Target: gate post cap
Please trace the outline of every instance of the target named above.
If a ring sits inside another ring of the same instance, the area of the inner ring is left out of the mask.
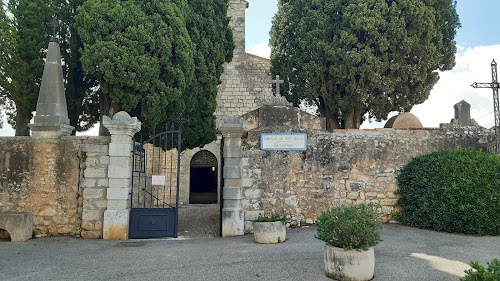
[[[111,135],[116,134],[123,134],[132,135],[140,131],[142,123],[135,117],[131,117],[128,113],[124,111],[120,111],[114,115],[112,119],[107,116],[103,116],[103,125],[110,131]]]

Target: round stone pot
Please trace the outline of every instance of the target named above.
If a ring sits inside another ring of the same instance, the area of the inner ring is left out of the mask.
[[[275,222],[253,222],[254,239],[256,243],[267,244],[272,244],[281,243],[286,240],[286,227],[280,220]]]
[[[366,251],[361,251],[351,250],[345,251],[344,249],[326,245],[324,258],[325,268],[325,274],[329,277],[341,281],[362,281],[371,280],[374,276],[374,270],[375,260],[373,247]]]

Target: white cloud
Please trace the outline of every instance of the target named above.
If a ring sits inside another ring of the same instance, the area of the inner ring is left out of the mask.
[[[500,63],[500,57],[494,57],[500,53],[500,45],[494,45],[492,46],[480,46],[460,51],[456,56],[456,65],[453,70],[440,73],[440,79],[431,92],[429,99],[422,104],[414,106],[411,112],[417,116],[425,127],[439,127],[439,123],[448,123],[454,116],[454,104],[464,100],[471,105],[471,118],[475,119],[481,126],[488,128],[494,126],[493,103],[493,93],[491,89],[475,89],[470,86],[475,82],[491,82],[491,69],[490,64],[494,58]],[[362,128],[384,127],[385,121],[379,123],[375,122],[369,123],[367,122],[363,123]]]
[[[270,58],[271,50],[271,48],[268,41],[261,41],[261,42],[255,45],[249,47],[247,50],[248,53],[259,56],[265,58]]]

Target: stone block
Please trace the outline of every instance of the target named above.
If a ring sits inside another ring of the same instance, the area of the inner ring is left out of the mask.
[[[105,178],[106,176],[106,169],[104,168],[86,168],[84,172],[84,177],[87,178]]]
[[[102,199],[105,198],[104,195],[104,188],[85,188],[83,194],[84,201],[85,200],[98,199]]]
[[[132,167],[131,166],[132,162],[132,158],[127,156],[117,157],[119,156],[114,156],[112,157],[108,157],[110,158],[109,161],[110,166],[112,166],[130,169],[131,171]]]
[[[358,198],[359,194],[359,192],[349,192],[351,193],[347,194],[347,199],[349,199],[354,200]]]
[[[108,240],[127,240],[128,238],[129,220],[130,210],[106,210],[104,213],[103,236],[103,239]]]
[[[244,235],[244,211],[240,208],[223,208],[222,213],[222,236],[225,237],[239,236]]]
[[[114,134],[115,135],[111,135],[111,142],[113,143],[126,144],[130,144],[132,142],[132,138],[128,135]]]
[[[224,158],[230,157],[231,158],[240,158],[243,156],[243,152],[242,147],[238,145],[239,146],[230,146],[224,147],[224,153],[223,151]]]
[[[249,178],[243,178],[241,182],[242,183],[242,187],[252,187],[253,185],[253,179]]]
[[[132,177],[132,172],[130,167],[126,167],[126,168],[114,166],[110,165],[108,168],[108,176],[110,179],[115,178],[123,179],[127,179]]]
[[[285,199],[285,203],[288,205],[293,206],[297,206],[298,204],[298,200],[297,196],[290,196],[286,198]]]
[[[241,188],[235,187],[224,187],[223,194],[223,199],[228,199],[237,200],[242,199],[242,193]]]
[[[108,183],[109,188],[124,188],[130,186],[130,184],[131,180],[127,178],[110,178],[109,181],[109,185]]]
[[[245,192],[245,198],[250,199],[257,199],[261,198],[261,197],[263,193],[262,189],[246,189]]]
[[[4,229],[9,233],[12,242],[21,242],[29,240],[32,236],[33,232],[33,218],[32,213],[26,212],[0,212],[0,228]]]
[[[128,200],[108,200],[107,203],[107,209],[110,210],[124,210],[128,208],[130,204],[129,205],[130,201]]]
[[[242,167],[234,166],[224,166],[224,178],[231,179],[238,179],[242,177],[241,168]]]
[[[88,153],[94,153],[107,155],[108,151],[108,145],[89,144],[83,144],[82,147],[82,151]]]
[[[124,144],[110,143],[109,148],[109,156],[127,157],[131,157],[132,149],[132,145],[130,144]]]
[[[264,215],[264,211],[262,210],[258,210],[260,211],[246,211],[245,214],[245,221],[252,221],[256,219],[260,216],[262,216]]]
[[[129,196],[130,188],[124,187],[115,187],[111,188],[111,187],[107,189],[107,197],[105,197],[109,200],[128,200],[130,195]]]
[[[361,182],[349,182],[349,190],[355,192],[360,191],[364,188],[365,184]]]
[[[84,209],[82,216],[82,221],[101,221],[102,219],[102,210],[94,210]]]
[[[383,206],[395,206],[397,203],[398,199],[382,199],[384,200],[380,200],[380,204]]]

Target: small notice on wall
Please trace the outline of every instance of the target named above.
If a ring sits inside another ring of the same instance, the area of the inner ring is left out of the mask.
[[[158,186],[162,186],[165,185],[165,176],[161,175],[152,175],[152,185]]]
[[[307,150],[307,133],[262,133],[260,142],[261,150],[266,151],[303,151]]]

